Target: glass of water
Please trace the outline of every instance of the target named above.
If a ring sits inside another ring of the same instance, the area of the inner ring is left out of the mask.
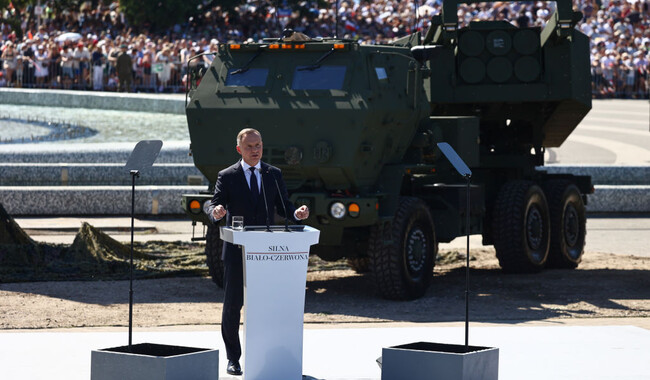
[[[244,217],[242,216],[233,216],[232,219],[232,229],[237,230],[243,230],[244,226]]]

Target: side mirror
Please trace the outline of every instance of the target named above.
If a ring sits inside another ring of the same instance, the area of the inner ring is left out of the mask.
[[[440,49],[444,46],[440,45],[419,45],[411,48],[411,52],[413,56],[420,64],[424,64],[425,61],[435,58],[439,55]]]

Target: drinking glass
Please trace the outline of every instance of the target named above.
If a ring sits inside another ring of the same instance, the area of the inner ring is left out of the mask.
[[[244,226],[244,217],[242,216],[233,216],[232,219],[232,229],[237,230],[243,230]]]

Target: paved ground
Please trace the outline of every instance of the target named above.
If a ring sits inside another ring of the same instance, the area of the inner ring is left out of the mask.
[[[500,379],[650,379],[650,320],[646,318],[550,320],[503,324],[471,324],[470,344],[498,347],[500,351]],[[320,379],[379,379],[380,371],[375,362],[383,347],[419,341],[462,344],[464,331],[461,323],[441,324],[394,324],[314,325],[306,326],[304,350],[304,373]],[[125,329],[109,329],[36,330],[31,332],[0,331],[0,379],[88,379],[90,374],[90,352],[94,349],[125,345],[127,337]],[[650,165],[650,104],[646,101],[612,101],[594,101],[594,110],[560,148],[548,149],[547,163],[562,164]],[[650,256],[650,215],[588,216],[587,251]],[[19,224],[30,232],[36,240],[70,244],[82,220],[103,229],[120,241],[129,241],[130,218],[18,218]],[[221,349],[220,373],[225,376],[223,349],[217,326],[182,326],[134,331],[134,343],[151,342]],[[192,225],[184,219],[138,219],[136,240],[190,240],[192,233]],[[465,238],[458,238],[445,247],[465,248]],[[472,237],[472,247],[480,246],[480,237]]]
[[[644,256],[650,256],[650,215],[589,215],[587,222],[587,237],[586,250],[590,252],[597,252]],[[71,244],[83,220],[103,230],[117,240],[124,242],[130,242],[130,217],[60,217],[50,218],[27,217],[15,219],[19,225],[29,233],[36,241]],[[179,218],[138,218],[135,223],[136,233],[133,240],[140,241],[154,240],[171,241],[190,241],[192,234],[192,225],[187,219]],[[441,248],[454,248],[461,249],[466,247],[466,239],[461,237],[448,244],[442,244]],[[478,247],[482,244],[480,235],[470,237],[471,247]],[[197,236],[202,236],[202,227],[197,224],[196,231]]]
[[[597,252],[641,256],[650,257],[650,215],[630,215],[620,214],[618,215],[589,215],[587,218],[587,236],[585,250],[589,252]],[[466,238],[461,237],[454,240],[448,244],[441,244],[441,247],[446,248],[464,249],[466,246]],[[475,235],[470,238],[470,243],[471,247],[476,247],[481,246],[481,235]]]
[[[570,326],[550,322],[543,325],[516,324],[502,325],[473,325],[470,329],[470,344],[499,348],[499,376],[500,380],[547,379],[650,379],[650,331],[639,327],[622,325]],[[439,343],[464,344],[464,330],[463,325],[433,324],[419,325],[411,324],[406,326],[386,325],[369,327],[365,325],[317,327],[306,327],[304,337],[303,373],[319,379],[380,379],[381,372],[375,360],[382,355],[382,348],[402,344],[422,341]],[[91,350],[127,345],[127,332],[112,330],[97,330],[37,331],[24,333],[0,332],[0,355],[3,364],[0,368],[0,378],[27,380],[35,379],[72,380],[90,378]],[[223,348],[218,329],[193,329],[185,326],[183,331],[168,328],[145,331],[134,331],[134,343],[155,343],[204,348],[216,348],[220,350],[220,379],[234,379],[225,374]]]
[[[650,165],[650,103],[646,100],[595,100],[591,111],[560,148],[551,148],[547,150],[546,163],[571,165],[575,164],[616,165]]]

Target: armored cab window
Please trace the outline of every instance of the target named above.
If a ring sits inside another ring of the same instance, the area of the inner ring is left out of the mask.
[[[385,68],[383,67],[375,67],[375,70],[378,80],[383,83],[388,81],[388,76]]]
[[[269,68],[253,68],[244,70],[233,68],[228,70],[228,74],[225,83],[226,86],[234,86],[257,87],[265,87],[269,71]]]
[[[346,66],[320,66],[316,67],[312,66],[297,66],[294,72],[292,87],[293,90],[342,90],[346,71]]]

